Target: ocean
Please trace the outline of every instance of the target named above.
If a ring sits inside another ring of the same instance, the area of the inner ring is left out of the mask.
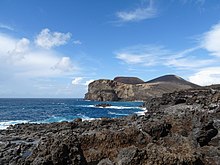
[[[92,101],[88,101],[81,99],[44,99],[46,98],[40,99],[30,99],[24,98],[26,99],[0,99],[0,129],[6,129],[10,125],[21,123],[46,123],[66,121],[71,121],[77,118],[81,118],[84,120],[91,120],[100,118],[105,117],[112,118],[116,118],[133,114],[144,115],[144,109],[139,107],[144,103],[140,102],[104,102],[113,105],[105,108],[99,107],[94,106],[102,102]]]

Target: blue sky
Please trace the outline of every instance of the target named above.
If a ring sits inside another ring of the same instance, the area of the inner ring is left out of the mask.
[[[46,0],[22,0],[18,1],[14,0],[0,0],[0,97],[83,97],[87,89],[87,84],[93,80],[103,78],[112,79],[117,76],[136,76],[146,81],[153,78],[166,74],[175,74],[197,84],[204,85],[220,83],[220,0],[134,0],[113,0],[109,1],[105,0]]]

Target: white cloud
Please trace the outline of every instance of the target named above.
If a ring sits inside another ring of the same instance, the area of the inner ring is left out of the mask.
[[[16,44],[15,48],[12,53],[18,54],[17,53],[19,54],[24,53],[27,51],[28,51],[30,42],[27,38],[23,38],[19,40]]]
[[[5,63],[9,62],[12,63],[16,60],[20,60],[20,59],[24,58],[24,54],[27,53],[28,49],[29,49],[29,45],[30,41],[27,38],[17,39],[11,37],[3,34],[0,34],[0,59],[5,60],[4,64]]]
[[[204,34],[202,38],[202,42],[201,43],[202,47],[208,51],[213,55],[220,57],[220,23],[215,25],[211,28],[211,30]]]
[[[0,23],[0,28],[2,29],[6,29],[12,31],[14,31],[14,28],[12,26]]]
[[[215,63],[213,62],[217,62],[215,60],[211,59],[199,59],[195,57],[185,57],[181,58],[173,58],[172,60],[172,58],[166,62],[165,61],[165,65],[170,66],[172,66],[179,69],[189,69],[187,70],[191,69],[200,68],[200,67],[209,66],[209,65]]]
[[[77,45],[81,45],[83,43],[79,40],[75,40],[74,42],[73,40],[73,44]]]
[[[73,97],[73,93],[65,91],[62,92],[62,88],[63,90],[67,84],[71,84],[71,77],[79,72],[79,68],[75,62],[71,58],[56,51],[51,49],[41,49],[35,46],[32,41],[27,38],[17,38],[6,34],[0,33],[0,82],[0,89],[4,89],[4,91],[0,91],[0,97]],[[70,90],[73,90],[71,86]],[[44,81],[48,80],[48,82]]]
[[[216,63],[220,62],[219,56],[220,58],[220,39],[219,41],[220,35],[220,23],[213,26],[212,27],[209,31],[205,33],[198,39],[199,41],[199,45],[183,51],[179,53],[174,57],[171,57],[167,64],[178,68],[184,68],[188,69],[199,68],[197,69],[206,67],[211,66]],[[202,55],[201,54],[202,51],[204,55],[205,53],[206,58]]]
[[[56,77],[61,77],[63,76],[69,72],[60,72],[62,71],[57,69],[58,70],[53,69],[53,67],[63,58],[56,55],[51,52],[37,51],[33,51],[23,55],[25,56],[21,59],[13,60],[12,66],[16,69],[19,68],[19,70],[14,72],[15,75],[21,77],[21,76],[25,78],[36,78],[49,77],[47,78]]]
[[[116,13],[116,15],[122,23],[123,22],[132,22],[139,21],[152,18],[156,17],[157,15],[158,14],[156,9],[153,4],[153,0],[148,0],[149,4],[144,4],[147,6],[137,8],[132,11],[121,11]]]
[[[11,68],[9,69],[13,75],[36,78],[37,77],[50,77],[63,76],[68,74],[72,75],[77,71],[78,67],[71,61],[70,57],[64,56],[55,51],[51,50],[41,50],[35,47],[31,47],[31,41],[26,38],[18,39],[4,34],[0,34],[0,57],[1,67],[6,69]]]
[[[208,68],[204,68],[197,72],[193,75],[189,77],[189,81],[190,81],[196,84],[203,85],[219,84],[220,82],[220,67],[206,67]]]
[[[197,46],[192,48],[186,49],[182,51],[178,52],[174,52],[166,49],[162,46],[148,45],[137,45],[135,46],[127,47],[127,48],[117,51],[116,52],[116,58],[122,61],[129,66],[140,67],[140,66],[149,68],[149,66],[154,67],[168,67],[171,69],[175,69],[182,70],[187,71],[185,70],[195,71],[201,68],[206,67],[212,66],[216,64],[218,64],[219,60],[212,56],[208,56],[206,53],[206,58],[200,54],[202,49],[201,46]],[[204,49],[203,52],[201,53],[204,53]]]
[[[71,37],[71,33],[64,33],[56,32],[52,32],[48,29],[46,28],[45,30],[44,28],[36,38],[35,41],[36,45],[40,46],[41,47],[46,49],[50,49],[50,48],[66,44],[67,42]]]
[[[70,72],[75,70],[75,68],[70,58],[68,57],[63,57],[55,64],[56,65],[52,68],[60,70],[66,72],[64,71]]]
[[[147,59],[146,55],[138,55],[126,53],[118,53],[116,57],[121,60],[129,64],[137,64],[144,63],[145,60],[147,60],[146,57]]]
[[[0,56],[6,55],[7,53],[15,49],[17,41],[17,40],[7,35],[0,33]]]
[[[191,76],[189,78],[190,81],[200,85],[204,85],[219,84],[220,82],[220,67],[218,67],[218,65],[220,61],[219,56],[220,58],[220,23],[219,23],[215,25],[211,27],[211,28],[208,32],[204,33],[200,39],[200,49],[203,49],[207,51],[206,53],[208,57],[208,55],[210,55],[208,60],[203,60],[203,63],[206,64],[207,67],[203,67],[204,65],[197,69],[199,70],[197,71]],[[194,61],[192,60],[191,64],[194,64],[199,65],[199,62],[195,60]],[[214,63],[218,64],[214,66],[212,65],[210,65]]]
[[[79,85],[88,86],[91,82],[95,81],[93,79],[87,80],[85,82],[85,78],[81,77],[77,77],[73,79],[72,82],[73,85]]]
[[[170,55],[170,52],[162,47],[163,46],[147,45],[135,45],[137,46],[132,46],[121,50],[116,52],[116,58],[119,59],[128,64],[134,65],[137,64],[145,66],[152,66],[157,64],[161,62],[161,60],[164,60],[169,53]]]
[[[73,85],[77,85],[82,84],[82,82],[83,78],[81,77],[77,77],[73,79],[72,82]]]
[[[182,58],[190,54],[191,53],[192,53],[202,48],[200,47],[202,46],[198,46],[194,47],[191,47],[193,48],[186,49],[177,53],[176,52],[174,56],[170,56],[173,58]]]

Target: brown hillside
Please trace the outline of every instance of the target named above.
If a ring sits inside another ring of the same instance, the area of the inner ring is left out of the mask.
[[[140,84],[144,83],[144,81],[136,77],[116,77],[115,76],[114,81],[119,82],[126,84]]]

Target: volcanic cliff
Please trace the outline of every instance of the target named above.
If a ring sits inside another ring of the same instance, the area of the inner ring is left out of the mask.
[[[150,97],[155,97],[162,96],[162,94],[167,93],[168,93],[180,90],[194,88],[198,88],[199,86],[190,82],[187,81],[178,76],[174,75],[165,75],[149,81],[145,82],[142,80],[138,78],[134,77],[117,77],[112,80],[104,79],[96,80],[89,84],[88,89],[88,93],[86,93],[85,98],[86,100],[109,101],[118,101],[123,100],[125,101],[144,100],[148,99]]]

